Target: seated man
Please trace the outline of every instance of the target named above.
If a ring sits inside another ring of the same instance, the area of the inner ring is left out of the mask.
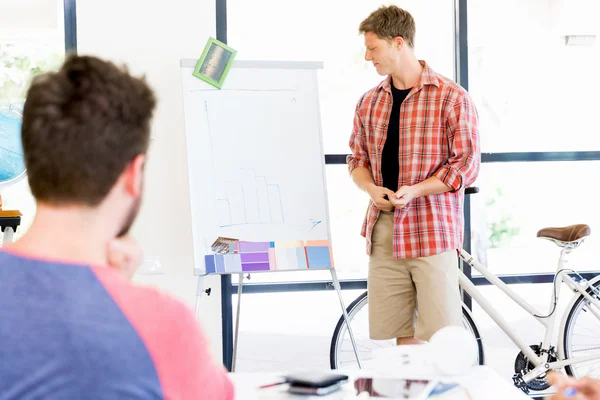
[[[191,311],[178,301],[153,289],[135,286],[118,269],[109,266],[113,255],[111,242],[126,235],[137,214],[142,198],[146,154],[149,144],[150,124],[156,101],[153,92],[142,79],[134,78],[125,70],[93,57],[69,56],[58,72],[46,74],[35,79],[29,90],[23,112],[22,141],[30,188],[37,202],[37,212],[32,225],[21,239],[0,252],[0,399],[233,399],[233,388],[224,368],[210,358],[207,342]]]

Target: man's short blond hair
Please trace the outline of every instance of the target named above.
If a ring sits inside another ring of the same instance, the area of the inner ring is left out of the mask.
[[[411,14],[405,10],[393,5],[389,6],[383,6],[372,12],[359,26],[359,33],[362,34],[369,32],[376,34],[380,38],[390,41],[399,36],[403,38],[406,43],[413,49],[416,30],[415,21]]]

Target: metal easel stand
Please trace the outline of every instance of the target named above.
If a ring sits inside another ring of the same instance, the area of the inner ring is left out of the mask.
[[[334,267],[330,269],[332,275],[333,285],[338,295],[343,314],[345,320],[352,344],[359,368],[362,369],[360,357],[358,349],[350,323],[343,300],[341,293],[341,286]],[[231,372],[235,372],[237,355],[239,333],[241,302],[243,283],[243,273],[239,274],[238,290],[237,307],[235,327]]]
[[[346,308],[341,294],[341,286],[339,282],[335,268],[330,269],[331,272],[333,283],[334,288],[337,292],[340,303],[342,309],[343,315],[352,344],[359,369],[362,369],[362,367],[359,353],[355,338],[352,329],[349,318],[347,314]]]
[[[239,332],[239,327],[241,302],[243,282],[243,273],[240,273],[239,276],[238,288],[237,301],[237,307],[234,338],[233,348],[232,363],[232,367],[231,372],[235,372],[237,355],[238,344]]]

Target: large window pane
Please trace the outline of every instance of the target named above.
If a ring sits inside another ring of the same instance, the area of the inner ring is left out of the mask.
[[[360,96],[383,79],[364,58],[364,45],[362,36],[358,35],[358,27],[361,21],[382,4],[374,1],[350,2],[338,0],[326,1],[285,2],[273,0],[259,0],[253,1],[231,0],[227,2],[228,8],[228,44],[238,51],[237,60],[265,60],[324,61],[324,69],[319,72],[320,103],[325,154],[348,153],[348,145],[355,105]],[[365,240],[359,234],[369,198],[357,189],[348,175],[346,165],[327,166],[327,174],[331,232],[336,269],[341,279],[366,278],[368,259],[365,252]],[[419,58],[424,59],[439,73],[452,78],[454,65],[453,28],[453,2],[440,2],[435,13],[431,13],[431,7],[423,2],[411,0],[395,3],[411,12],[417,23],[416,53]],[[330,279],[330,274],[324,271],[308,272],[295,273],[255,274],[251,281],[269,282],[291,280],[309,280]],[[250,19],[246,17],[251,14],[257,17]],[[256,9],[263,10],[256,15]]]
[[[35,214],[35,203],[23,174],[22,149],[20,143],[20,130],[22,110],[26,92],[32,79],[36,74],[57,68],[64,57],[64,33],[63,0],[2,0],[0,4],[0,182],[0,192],[5,210],[19,210],[23,214],[22,223],[16,234],[15,239],[21,236],[27,229],[31,223]]]
[[[382,80],[371,65],[364,60],[363,37],[358,35],[358,27],[361,21],[383,3],[376,1],[309,0],[300,2],[273,0],[228,0],[228,43],[238,51],[237,58],[241,60],[267,60],[324,61],[324,69],[320,74],[320,100],[325,154],[347,153],[355,105],[361,95]],[[416,0],[406,0],[393,2],[411,12],[416,22],[417,30],[415,50],[418,57],[427,61],[433,69],[449,78],[453,77],[454,60],[453,33],[453,5],[451,1],[437,2],[433,13],[430,3]]]
[[[472,247],[475,257],[497,274],[511,274],[555,272],[560,249],[553,243],[536,237],[537,230],[546,227],[557,227],[580,223],[589,224],[592,229],[592,234],[581,247],[572,252],[569,267],[578,270],[600,270],[597,251],[600,245],[600,213],[595,212],[599,206],[595,185],[589,183],[594,171],[600,171],[600,161],[504,163],[483,164],[477,185],[481,188],[480,193],[472,196]]]
[[[600,69],[600,54],[598,41],[589,35],[598,35],[600,16],[597,0],[512,0],[497,2],[482,0],[470,0],[468,4],[469,90],[477,105],[480,116],[482,148],[484,152],[566,151],[581,150],[600,150],[600,138],[596,117],[600,104],[598,79],[594,78]],[[579,44],[572,44],[575,39]]]

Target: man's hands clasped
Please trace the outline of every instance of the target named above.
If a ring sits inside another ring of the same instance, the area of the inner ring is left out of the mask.
[[[404,208],[410,201],[419,196],[419,190],[414,186],[401,186],[397,192],[393,192],[393,191],[384,187],[373,185],[366,191],[377,208],[382,211],[392,211],[396,208]]]

